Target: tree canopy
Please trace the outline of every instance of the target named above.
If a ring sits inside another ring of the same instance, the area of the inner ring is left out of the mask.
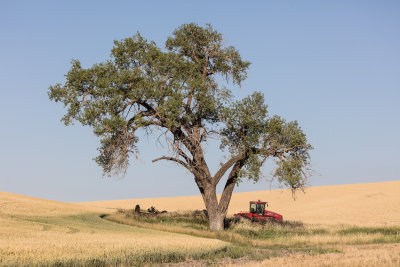
[[[202,27],[194,23],[181,25],[166,41],[164,49],[159,48],[155,42],[147,40],[138,33],[132,37],[114,42],[110,59],[89,68],[83,68],[78,60],[73,60],[64,84],[59,83],[49,87],[49,96],[51,100],[63,103],[68,110],[62,120],[67,125],[75,121],[93,128],[94,132],[100,139],[99,156],[95,159],[106,175],[124,173],[128,167],[130,157],[138,154],[137,145],[140,139],[139,130],[145,130],[149,135],[159,131],[169,144],[169,154],[152,161],[169,160],[181,165],[192,173],[202,195],[210,216],[211,229],[221,229],[220,221],[225,217],[234,186],[244,178],[257,181],[261,178],[261,167],[268,158],[275,159],[276,167],[273,174],[280,183],[294,190],[303,188],[307,179],[310,160],[308,151],[312,149],[297,122],[287,122],[279,116],[269,116],[262,92],[255,92],[241,100],[235,100],[231,91],[220,82],[222,77],[229,83],[240,85],[246,77],[250,62],[243,60],[237,50],[232,46],[225,46],[222,35],[208,25]],[[229,158],[213,176],[209,170],[203,151],[204,146],[209,137],[220,139],[220,149],[226,152]],[[230,169],[220,203],[216,197],[216,186]]]

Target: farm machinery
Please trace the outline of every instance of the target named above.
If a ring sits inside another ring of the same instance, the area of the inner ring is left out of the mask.
[[[157,210],[154,206],[152,206],[146,211],[148,212],[142,212],[139,204],[138,203],[135,207],[134,212],[134,214],[145,215],[154,215],[166,213],[168,212],[165,210],[161,211]]]
[[[269,203],[258,200],[259,201],[250,201],[250,211],[248,212],[240,212],[233,215],[236,217],[243,217],[252,221],[255,222],[266,223],[264,222],[270,221],[283,222],[283,216],[277,213],[267,210],[265,210],[265,207],[269,205],[267,204]]]

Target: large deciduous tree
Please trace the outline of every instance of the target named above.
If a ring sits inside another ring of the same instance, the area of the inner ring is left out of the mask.
[[[137,154],[138,130],[143,128],[149,135],[158,129],[169,145],[169,153],[152,161],[166,160],[174,162],[188,170],[193,176],[202,196],[209,215],[210,229],[221,230],[224,226],[224,221],[234,187],[243,177],[257,182],[261,176],[261,167],[268,158],[273,158],[276,165],[274,175],[280,183],[294,190],[303,188],[308,177],[309,159],[308,151],[312,148],[307,142],[305,135],[296,122],[288,122],[277,116],[269,116],[262,92],[255,92],[242,100],[233,100],[231,93],[221,81],[240,85],[246,77],[250,63],[242,59],[238,51],[232,46],[225,46],[222,36],[209,25],[202,27],[193,23],[182,25],[167,39],[165,49],[160,49],[153,41],[148,41],[138,33],[134,37],[115,42],[108,61],[94,65],[89,68],[83,68],[78,60],[73,60],[71,68],[66,75],[66,83],[49,86],[49,99],[65,104],[67,111],[62,120],[67,126],[75,120],[94,129],[94,133],[100,138],[99,156],[95,159],[107,175],[125,173],[131,156]],[[205,158],[204,149],[207,140],[212,137],[220,139],[220,147],[228,156],[226,162],[222,162],[216,173],[212,174]],[[219,181],[227,179],[220,199],[218,202],[216,187]]]

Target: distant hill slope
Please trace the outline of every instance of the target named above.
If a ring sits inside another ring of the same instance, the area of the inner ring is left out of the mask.
[[[44,199],[32,197],[16,194],[4,192],[0,191],[0,215],[15,215],[38,216],[42,216],[61,215],[63,214],[68,215],[84,213],[91,212],[101,212],[105,208],[99,208],[87,206],[82,206],[78,204],[72,203],[67,203],[63,202]]]
[[[248,202],[251,200],[264,200],[269,202],[269,209],[283,215],[285,220],[298,220],[308,223],[339,223],[363,225],[396,225],[400,224],[400,181],[385,182],[311,187],[306,189],[304,194],[299,192],[295,201],[292,198],[290,191],[286,190],[271,190],[240,193],[234,193],[231,202],[228,213],[230,214],[242,210],[248,210]],[[170,211],[204,209],[204,205],[201,196],[190,196],[186,197],[153,198],[149,199],[131,199],[89,202],[82,202],[78,204],[92,208],[111,209],[133,209],[137,203],[143,208],[147,208],[153,206],[160,210],[166,210]]]

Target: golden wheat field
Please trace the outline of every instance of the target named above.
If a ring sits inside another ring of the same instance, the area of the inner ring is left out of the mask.
[[[297,254],[281,257],[272,258],[261,262],[252,262],[250,266],[261,267],[283,266],[287,267],[291,266],[302,267],[326,267],[330,266],[353,267],[380,266],[400,266],[400,244],[388,244],[352,246],[347,246],[343,248],[343,253],[331,253],[316,255]],[[228,266],[247,266],[250,264],[237,264],[233,265],[229,264]]]
[[[215,252],[226,247],[227,243],[219,240],[202,238],[134,227],[114,223],[100,218],[99,208],[84,207],[79,205],[28,197],[4,192],[0,192],[0,266],[35,265],[39,266],[60,264],[67,265],[92,265],[107,264],[111,265],[137,262],[166,261],[176,258],[182,258]]]
[[[298,191],[295,202],[289,190],[270,190],[239,193],[234,193],[231,202],[228,212],[230,214],[243,210],[248,210],[248,204],[250,200],[264,200],[269,202],[269,209],[283,215],[285,220],[293,220],[300,221],[311,224],[347,224],[369,226],[375,226],[400,225],[400,181],[385,182],[311,187],[306,189],[304,194]],[[201,196],[189,196],[187,197],[153,198],[151,199],[133,199],[87,202],[79,203],[82,205],[93,208],[108,210],[119,209],[133,209],[137,203],[146,208],[154,206],[160,210],[177,211],[200,209],[205,209]]]
[[[24,196],[0,191],[0,266],[32,265],[36,266],[51,265],[82,265],[86,266],[159,264],[161,262],[175,262],[202,259],[228,249],[233,249],[240,243],[260,248],[277,248],[285,253],[260,261],[245,260],[233,263],[260,266],[400,266],[400,258],[399,227],[400,223],[400,181],[349,185],[312,187],[307,189],[305,194],[299,193],[295,202],[288,190],[272,190],[233,194],[229,213],[248,209],[248,201],[260,199],[270,201],[269,209],[283,214],[285,219],[305,223],[304,226],[292,228],[282,225],[272,225],[268,228],[246,221],[233,226],[225,233],[208,232],[202,228],[188,228],[183,224],[160,224],[137,220],[132,220],[121,213],[112,214],[118,209],[133,209],[136,204],[140,204],[143,208],[154,206],[171,211],[203,209],[203,204],[200,196],[165,198],[118,200],[78,203],[66,203]],[[267,234],[268,238],[249,238],[245,233]],[[107,220],[101,218],[104,213],[111,214]],[[301,249],[286,253],[289,248]],[[231,264],[227,261],[218,264]],[[321,251],[313,253],[314,249]],[[194,262],[183,263],[189,265]]]

